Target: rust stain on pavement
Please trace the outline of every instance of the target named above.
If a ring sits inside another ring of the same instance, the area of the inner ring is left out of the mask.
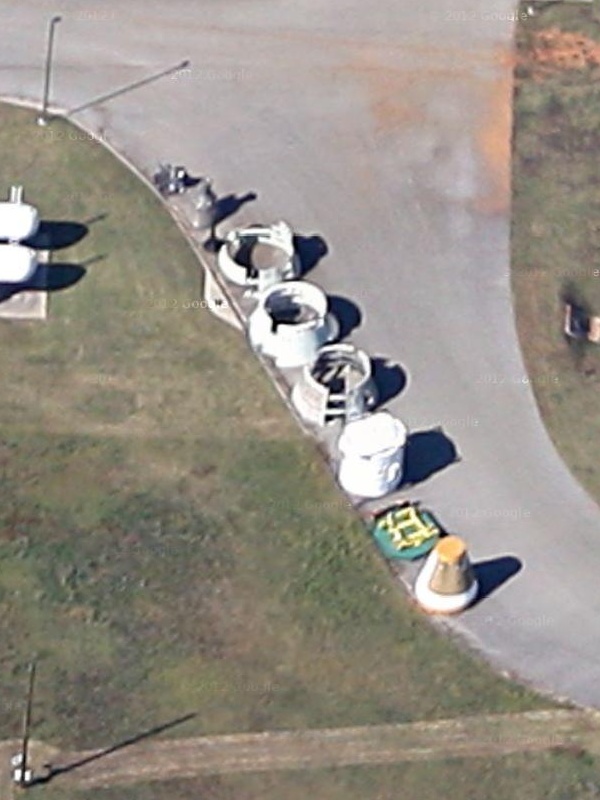
[[[486,189],[475,201],[475,210],[485,214],[503,214],[509,210],[511,191],[511,152],[512,128],[513,66],[513,58],[511,53],[505,52],[498,55],[499,77],[485,86],[486,98],[482,120],[475,133],[477,149],[485,169]]]
[[[407,125],[418,124],[424,120],[424,112],[410,99],[409,90],[414,84],[414,74],[401,67],[383,63],[379,54],[369,49],[363,49],[350,60],[334,70],[337,75],[346,76],[362,83],[365,88],[370,110],[374,121],[376,133],[390,132]]]

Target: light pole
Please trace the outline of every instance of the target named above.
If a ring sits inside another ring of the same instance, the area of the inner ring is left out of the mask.
[[[51,18],[49,25],[47,51],[45,69],[42,107],[41,112],[37,119],[37,124],[44,127],[47,123],[47,112],[50,82],[52,59],[52,55],[55,26],[62,20],[61,16],[56,15]]]
[[[27,781],[27,764],[29,741],[34,686],[36,666],[35,660],[29,664],[29,682],[27,700],[23,724],[22,758],[21,771],[21,784],[24,785]]]
[[[21,752],[11,758],[11,764],[13,768],[13,780],[21,787],[27,786],[31,782],[33,775],[32,771],[28,767],[28,754],[32,707],[36,665],[34,660],[29,665],[29,676],[28,689],[25,708],[23,718],[23,727]]]

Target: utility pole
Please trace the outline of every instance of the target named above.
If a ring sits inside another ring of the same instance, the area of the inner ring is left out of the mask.
[[[31,771],[27,767],[29,740],[34,687],[36,667],[35,660],[29,663],[29,679],[27,697],[23,720],[23,731],[21,752],[14,756],[11,762],[13,767],[13,780],[22,787],[27,786],[31,779],[32,775]]]
[[[27,699],[24,717],[23,726],[22,756],[21,777],[21,785],[26,784],[27,762],[31,717],[36,667],[35,661],[31,661],[29,667],[29,682]]]
[[[49,95],[51,70],[52,64],[52,57],[54,37],[55,28],[62,18],[61,16],[55,15],[51,19],[49,24],[47,50],[44,79],[43,95],[41,112],[37,119],[38,125],[43,126],[47,125],[47,111]]]

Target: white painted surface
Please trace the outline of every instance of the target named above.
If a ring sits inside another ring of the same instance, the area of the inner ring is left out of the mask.
[[[338,443],[341,458],[338,475],[338,479],[342,487],[350,494],[361,497],[374,498],[383,496],[394,490],[402,480],[402,468],[407,435],[406,426],[387,412],[378,412],[348,423],[343,430]]]
[[[26,203],[0,202],[0,239],[12,241],[21,241],[32,236],[37,232],[39,225],[39,216],[37,210],[32,206]]]
[[[0,283],[11,283],[9,284],[21,283],[32,277],[37,267],[37,261],[36,252],[32,249],[16,244],[0,244]]]

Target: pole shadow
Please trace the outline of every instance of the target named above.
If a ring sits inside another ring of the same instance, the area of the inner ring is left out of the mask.
[[[89,218],[80,223],[88,227],[99,222],[103,221],[108,218],[109,215],[108,212],[100,212],[94,216]]]
[[[316,267],[320,260],[328,254],[329,250],[327,244],[323,238],[319,235],[314,234],[309,236],[295,234],[293,238],[294,248],[299,258],[301,271],[299,277],[303,277]]]
[[[362,314],[358,306],[352,301],[338,295],[328,295],[329,309],[330,313],[337,319],[339,326],[339,332],[336,340],[341,341],[349,336],[352,331],[360,326],[362,319]]]
[[[405,463],[402,486],[413,485],[424,481],[434,474],[459,461],[460,457],[453,442],[443,431],[441,427],[413,433],[408,436],[405,453]]]
[[[502,556],[475,563],[473,565],[473,570],[478,582],[479,588],[476,603],[482,601],[503,584],[515,576],[522,568],[522,561],[514,556]]]
[[[81,266],[86,268],[89,266],[99,262],[105,260],[106,257],[103,253],[98,255],[90,257],[81,262]]]
[[[373,357],[371,360],[372,376],[376,386],[378,399],[377,406],[381,407],[397,396],[405,389],[407,382],[407,376],[405,371],[400,365],[382,357]]]
[[[65,117],[69,118],[78,113],[100,104],[111,100],[123,94],[127,93],[185,69],[189,67],[191,61],[185,60],[183,62],[142,79],[126,85],[103,95],[101,95],[85,103],[66,112]]]
[[[69,221],[42,221],[36,234],[23,242],[24,245],[33,249],[46,250],[51,250],[62,249],[74,245],[83,239],[87,234],[89,230],[87,224]]]
[[[59,775],[70,772],[118,751],[184,723],[196,717],[197,713],[193,712],[128,738],[106,748],[73,762],[63,765],[56,766],[52,765],[47,765],[47,770],[46,774],[36,777],[28,784],[29,786],[43,784],[47,783]]]

